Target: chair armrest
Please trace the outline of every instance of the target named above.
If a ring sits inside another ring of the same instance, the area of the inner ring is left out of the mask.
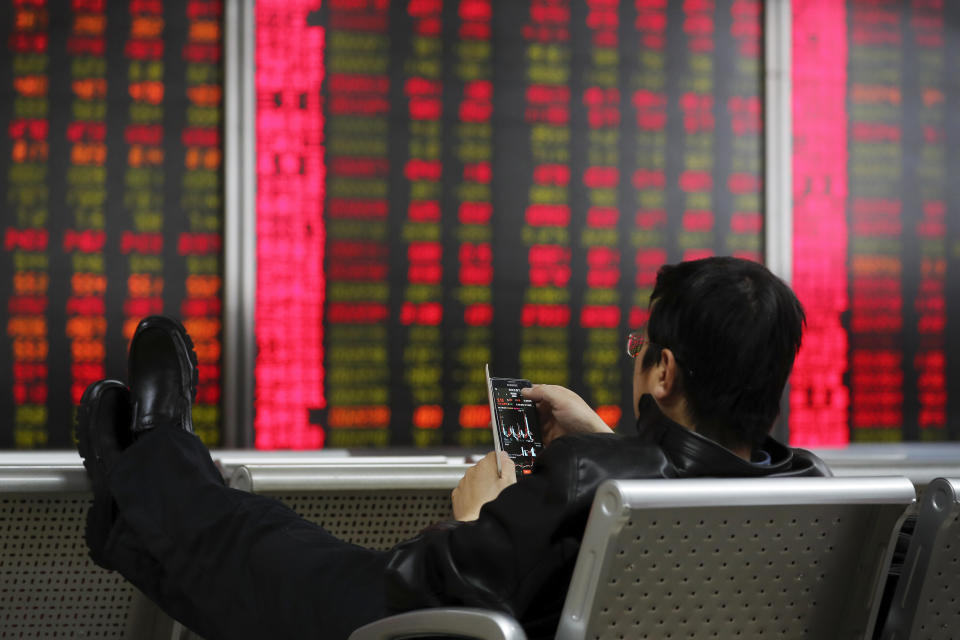
[[[397,640],[402,638],[434,635],[457,636],[479,640],[526,640],[526,635],[521,626],[512,617],[496,611],[474,608],[431,608],[402,613],[378,620],[357,629],[349,636],[349,640]]]

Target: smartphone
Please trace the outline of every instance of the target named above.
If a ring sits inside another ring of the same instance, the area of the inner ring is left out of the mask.
[[[521,396],[521,389],[533,386],[528,379],[490,377],[489,365],[484,365],[489,398],[494,445],[497,452],[505,451],[514,462],[519,474],[529,474],[536,459],[541,453],[543,447],[538,415],[534,402]],[[499,458],[497,459],[498,475],[503,475]]]

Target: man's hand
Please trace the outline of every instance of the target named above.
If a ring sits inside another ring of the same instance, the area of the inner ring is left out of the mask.
[[[478,519],[481,507],[486,503],[495,499],[503,489],[517,481],[514,463],[504,451],[500,453],[502,472],[502,477],[498,477],[497,473],[496,452],[490,452],[474,466],[468,469],[456,488],[452,491],[453,515],[459,521],[469,521]]]
[[[556,385],[535,385],[531,388],[525,388],[520,391],[524,397],[535,402],[538,410],[545,446],[559,436],[580,433],[613,433],[596,412],[576,393],[564,387]]]

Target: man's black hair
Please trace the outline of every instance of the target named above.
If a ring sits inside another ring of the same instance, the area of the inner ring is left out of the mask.
[[[729,257],[716,257],[663,266],[659,271],[651,299],[651,311],[647,327],[648,346],[642,364],[644,371],[659,362],[662,348],[669,348],[674,354],[678,365],[680,389],[686,399],[689,416],[697,432],[729,448],[745,446],[756,447],[768,434],[779,413],[781,396],[800,346],[805,316],[802,306],[790,288],[763,266],[755,262]]]

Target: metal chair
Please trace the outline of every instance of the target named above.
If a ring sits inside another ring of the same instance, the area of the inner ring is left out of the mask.
[[[368,624],[354,631],[347,640],[398,640],[406,638],[462,638],[488,640],[527,640],[527,636],[518,622],[508,615],[490,610],[462,607],[452,607],[420,610],[395,615]]]
[[[0,560],[0,637],[53,637],[130,638],[138,640],[184,640],[197,637],[169,618],[118,573],[103,570],[91,562],[83,536],[87,510],[92,496],[89,482],[77,452],[31,452],[0,455],[0,533],[2,537]],[[348,541],[384,549],[419,532],[425,526],[451,516],[450,493],[467,467],[466,461],[441,458],[331,458],[320,463],[295,457],[281,463],[252,451],[244,457],[234,455],[235,486],[270,494],[286,501],[303,516],[320,522]]]
[[[92,496],[86,475],[78,456],[73,452],[72,456],[51,456],[52,463],[42,464],[40,457],[26,457],[23,464],[9,455],[0,466],[0,535],[2,539],[0,559],[0,637],[105,637],[170,640],[174,623],[120,575],[97,567],[88,556],[84,535],[87,508]]]
[[[960,479],[939,478],[932,481],[923,493],[917,521],[881,636],[885,640],[949,640],[957,637],[960,626],[960,513]]]
[[[673,638],[688,640],[721,638],[852,639],[871,637],[883,579],[889,562],[892,539],[916,493],[907,478],[772,478],[608,481],[601,486],[595,498],[556,636],[557,640]],[[524,639],[516,630],[472,629],[456,620],[457,608],[416,611],[417,625],[412,631],[402,616],[384,619],[356,630],[350,640],[386,640],[432,634],[497,640]]]
[[[306,519],[321,525],[332,534],[345,541],[375,549],[388,549],[398,543],[416,535],[427,526],[452,517],[451,492],[468,467],[465,462],[417,465],[389,460],[383,463],[372,457],[340,463],[323,465],[269,464],[243,464],[235,469],[228,483],[234,488],[277,498]]]

